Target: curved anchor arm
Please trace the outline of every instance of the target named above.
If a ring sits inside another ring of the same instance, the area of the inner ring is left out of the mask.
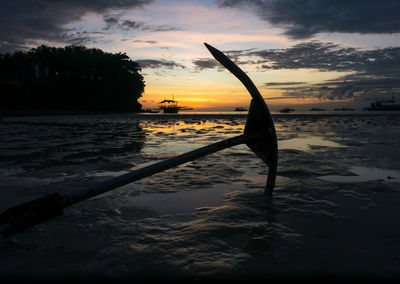
[[[237,78],[239,79],[246,88],[252,97],[251,103],[245,128],[244,134],[249,135],[257,133],[262,133],[262,138],[255,140],[249,139],[246,143],[250,149],[268,165],[269,169],[265,192],[271,195],[275,184],[277,169],[278,149],[276,132],[270,112],[265,102],[257,88],[248,76],[238,66],[219,50],[204,42],[204,44],[217,61],[221,63],[226,68]]]

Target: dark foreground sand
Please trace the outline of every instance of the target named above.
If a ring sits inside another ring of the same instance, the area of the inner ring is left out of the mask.
[[[267,168],[245,145],[237,146],[128,185],[65,210],[65,215],[10,238],[0,240],[0,279],[63,279],[82,278],[154,280],[220,278],[233,280],[255,278],[259,279],[304,277],[310,279],[328,278],[393,280],[400,278],[400,132],[399,115],[280,115],[274,117],[279,139],[279,168],[276,188],[272,200],[262,194]],[[143,165],[164,159],[241,133],[246,116],[165,116],[99,115],[84,116],[5,118],[1,122],[0,147],[0,210],[56,191],[70,193]]]

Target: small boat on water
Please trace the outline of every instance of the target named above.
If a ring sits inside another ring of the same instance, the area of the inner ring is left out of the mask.
[[[286,108],[279,110],[281,113],[287,113],[295,111],[294,109],[290,108],[286,107],[288,108]]]
[[[384,101],[380,101],[376,100],[375,102],[371,103],[370,107],[366,107],[365,109],[369,111],[400,111],[400,104],[396,103],[392,94],[392,99],[390,100]]]
[[[159,109],[163,111],[165,113],[178,113],[180,109],[181,110],[193,110],[193,108],[185,106],[179,106],[177,101],[174,100],[174,96],[172,100],[165,99],[162,101],[158,103]]]
[[[165,113],[178,113],[180,108],[177,104],[178,102],[174,100],[167,100],[167,99],[158,103],[159,108]]]
[[[326,109],[320,108],[311,108],[310,111],[326,111]]]
[[[241,107],[237,107],[236,106],[235,111],[248,111],[248,109]]]

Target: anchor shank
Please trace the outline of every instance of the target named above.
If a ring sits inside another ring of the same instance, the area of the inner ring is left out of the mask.
[[[63,214],[63,209],[74,204],[79,202],[112,190],[127,184],[155,174],[171,168],[210,154],[240,144],[246,143],[250,140],[257,139],[259,135],[246,135],[244,134],[217,142],[166,160],[156,163],[111,179],[93,186],[90,188],[68,196],[62,196],[58,193],[49,195],[8,209],[0,215],[0,234],[4,236],[8,236]]]
[[[67,201],[65,205],[68,206],[103,193],[130,183],[166,170],[196,159],[213,153],[233,146],[245,143],[250,139],[255,139],[256,135],[249,136],[244,134],[214,143],[169,159],[162,161],[123,175],[113,178],[92,187],[83,192],[81,192],[70,197]]]

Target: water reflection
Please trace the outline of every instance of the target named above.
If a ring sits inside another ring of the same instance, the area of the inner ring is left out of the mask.
[[[172,153],[179,154],[193,150],[209,144],[213,141],[218,141],[243,133],[244,121],[239,121],[234,119],[228,120],[216,120],[196,119],[192,119],[173,120],[151,121],[152,120],[142,121],[141,125],[146,134],[151,136],[152,139],[149,139],[143,148],[143,152],[151,154],[153,158],[165,158],[164,156],[160,156],[160,154]]]
[[[224,199],[223,195],[229,192],[240,189],[239,185],[234,186],[225,184],[219,184],[207,188],[203,188],[196,190],[173,192],[175,193],[164,193],[142,194],[128,199],[126,206],[139,208],[145,210],[153,211],[161,215],[168,215],[191,214],[198,209],[202,207],[212,207],[224,205]]]
[[[52,117],[32,117],[10,118],[4,119],[0,126],[0,180],[4,188],[11,191],[30,188],[36,193],[42,195],[48,191],[52,192],[56,189],[47,186],[58,184],[65,190],[71,190],[84,185],[87,180],[89,185],[95,183],[97,179],[103,179],[111,174],[118,174],[130,169],[134,165],[144,162],[140,152],[145,144],[146,136],[137,120],[127,119],[107,119],[103,117],[87,116],[56,116]]]
[[[284,140],[279,140],[278,143],[278,149],[282,150],[287,149],[292,149],[304,151],[310,151],[313,149],[309,146],[315,146],[336,147],[347,147],[345,146],[340,144],[332,141],[327,140],[322,137],[316,136],[308,136],[304,137],[300,137]]]
[[[177,120],[173,120],[167,119],[160,121],[142,121],[141,125],[143,129],[149,132],[153,133],[162,131],[163,134],[167,134],[183,135],[188,134],[185,132],[192,133],[203,134],[214,131],[223,130],[219,133],[224,133],[232,131],[242,133],[244,128],[244,120],[238,120],[234,119],[226,120],[219,120],[199,119],[191,118],[193,119]]]

